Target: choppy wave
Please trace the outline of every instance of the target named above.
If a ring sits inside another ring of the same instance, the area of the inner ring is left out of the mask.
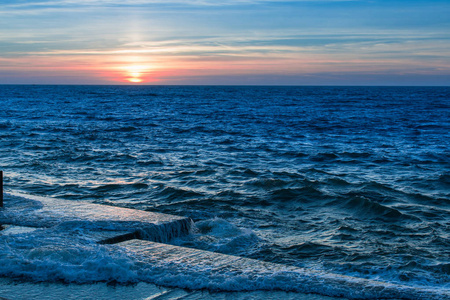
[[[450,161],[450,89],[446,88],[225,87],[1,86],[0,137],[0,166],[5,173],[5,185],[7,190],[176,214],[190,216],[200,230],[178,244],[274,262],[417,287],[450,289],[449,265]],[[21,265],[25,266],[23,255]]]

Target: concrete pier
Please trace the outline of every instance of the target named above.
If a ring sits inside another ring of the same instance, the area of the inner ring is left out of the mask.
[[[231,277],[239,278],[239,282],[231,282],[229,289],[238,289],[243,286],[258,290],[270,289],[273,285],[282,287],[284,282],[290,291],[301,293],[315,293],[329,296],[340,297],[344,295],[351,295],[351,299],[429,299],[450,299],[450,292],[443,290],[424,289],[341,275],[267,262],[246,258],[189,248],[175,246],[140,240],[130,240],[119,244],[139,257],[141,262],[154,266],[156,272],[162,272],[165,268],[175,277],[179,277],[181,281],[184,275],[190,278],[202,278],[204,285],[200,282],[195,283],[197,288],[203,288],[214,291],[216,285],[220,286]],[[185,288],[194,288],[187,284]]]
[[[16,281],[5,278],[0,278],[0,300],[26,300],[35,299],[58,300],[62,299],[69,300],[91,299],[100,300],[112,300],[116,299],[137,300],[172,300],[176,299],[191,300],[243,300],[254,299],[275,300],[279,299],[288,300],[344,300],[341,298],[335,298],[310,294],[301,294],[293,292],[275,291],[255,291],[233,292],[216,292],[204,290],[188,290],[177,288],[164,287],[142,282],[132,285],[111,285],[101,282],[92,284],[74,285],[70,285],[58,283],[35,283]]]
[[[105,244],[114,243],[134,238],[144,239],[157,242],[165,242],[175,237],[188,234],[191,228],[192,222],[190,218],[159,213],[89,203],[78,201],[72,201],[14,193],[10,193],[11,197],[26,199],[26,202],[11,201],[3,212],[4,217],[0,219],[0,223],[21,226],[36,227],[40,228],[44,227],[48,228],[56,226],[72,229],[78,227],[90,232],[101,243]],[[20,209],[20,214],[8,212],[16,212]]]

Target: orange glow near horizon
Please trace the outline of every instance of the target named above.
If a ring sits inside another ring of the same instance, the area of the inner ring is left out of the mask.
[[[349,60],[346,56],[338,57],[313,53],[311,54],[286,54],[281,57],[261,57],[257,55],[242,56],[238,57],[210,56],[204,58],[179,55],[110,55],[79,55],[31,56],[23,58],[0,58],[0,73],[13,71],[26,77],[28,73],[34,75],[37,81],[43,78],[55,78],[55,74],[59,74],[58,79],[65,83],[71,81],[86,83],[143,85],[148,84],[182,84],[186,82],[200,84],[228,80],[233,76],[238,79],[232,82],[241,83],[241,78],[251,78],[257,76],[270,78],[277,75],[304,78],[308,79],[317,72],[320,79],[321,73],[338,73],[355,74],[359,72],[365,74],[369,73],[380,74],[389,67],[395,66],[404,72],[410,72],[419,66],[424,67],[421,75],[426,76],[426,68],[431,66],[426,64],[418,65],[412,60],[404,58],[403,62],[399,62],[394,59],[365,59],[361,57],[354,57]]]

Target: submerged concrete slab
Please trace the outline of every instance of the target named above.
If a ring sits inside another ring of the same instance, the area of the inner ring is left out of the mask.
[[[164,278],[159,281],[158,276],[162,272],[171,274],[171,278],[177,278],[177,286],[183,283],[185,288],[202,288],[210,290],[232,289],[262,290],[281,289],[287,291],[316,293],[327,296],[344,297],[355,299],[450,299],[450,291],[405,286],[335,274],[256,260],[195,249],[138,240],[131,240],[117,244],[123,247],[143,264],[149,265],[145,273],[159,284],[169,286],[173,285],[170,278]],[[223,284],[229,280],[229,284]],[[236,281],[231,281],[232,277]]]
[[[81,228],[85,231],[92,231],[92,235],[98,235],[98,241],[102,243],[113,243],[132,238],[139,238],[161,242],[166,242],[172,238],[188,234],[193,223],[190,218],[159,213],[89,203],[28,195],[17,193],[6,194],[5,201],[5,206],[0,212],[0,223],[20,226],[41,227],[58,227],[70,229]]]
[[[199,291],[186,290],[177,288],[167,288],[148,283],[140,283],[132,285],[112,285],[105,283],[84,284],[80,285],[76,284],[48,283],[35,283],[13,280],[5,278],[0,278],[0,300],[24,300],[35,299],[58,300],[85,299],[108,300],[118,299],[137,300],[171,300],[175,299],[194,300],[236,300],[253,299],[276,300],[280,299],[291,300],[334,300],[339,298],[334,298],[316,295],[309,295],[290,292],[276,291],[223,292]]]

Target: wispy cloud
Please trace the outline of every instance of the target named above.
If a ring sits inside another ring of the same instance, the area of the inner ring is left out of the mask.
[[[151,4],[179,4],[189,6],[194,6],[205,5],[210,6],[233,5],[242,5],[266,3],[290,3],[307,2],[312,3],[335,2],[367,2],[362,0],[121,0],[58,0],[50,1],[34,0],[26,1],[5,0],[3,4],[9,7],[47,6],[82,5],[93,5],[97,6],[108,5],[124,5],[131,6]]]
[[[304,53],[308,52],[336,54],[341,53],[350,54],[389,55],[397,53],[403,56],[406,52],[411,55],[425,52],[446,57],[450,55],[446,50],[450,41],[450,34],[433,35],[416,33],[412,34],[400,30],[394,33],[375,32],[368,34],[350,32],[339,34],[295,34],[288,32],[283,33],[276,31],[265,35],[255,32],[253,36],[237,35],[230,36],[226,35],[201,37],[202,36],[182,37],[169,37],[165,39],[158,38],[154,39],[144,37],[138,41],[120,43],[120,41],[116,41],[108,45],[101,44],[100,47],[94,48],[85,43],[81,43],[76,39],[66,39],[59,43],[48,40],[16,40],[12,39],[10,51],[4,49],[2,54],[29,55],[80,55],[85,54],[89,55],[118,54],[164,54],[183,55],[240,54],[257,53],[268,54],[291,53]],[[16,45],[21,45],[32,47],[38,44],[42,46],[40,50],[19,51]],[[49,50],[49,44],[53,44]]]
[[[229,8],[247,6],[256,6],[297,5],[303,3],[309,3],[321,5],[325,3],[366,2],[363,0],[56,0],[52,1],[38,0],[23,1],[11,0],[4,0],[0,8],[0,15],[32,15],[49,14],[61,12],[85,12],[96,8],[107,9],[119,8],[138,9],[148,9],[166,11],[169,9],[179,9],[186,8],[191,9],[200,8]]]

